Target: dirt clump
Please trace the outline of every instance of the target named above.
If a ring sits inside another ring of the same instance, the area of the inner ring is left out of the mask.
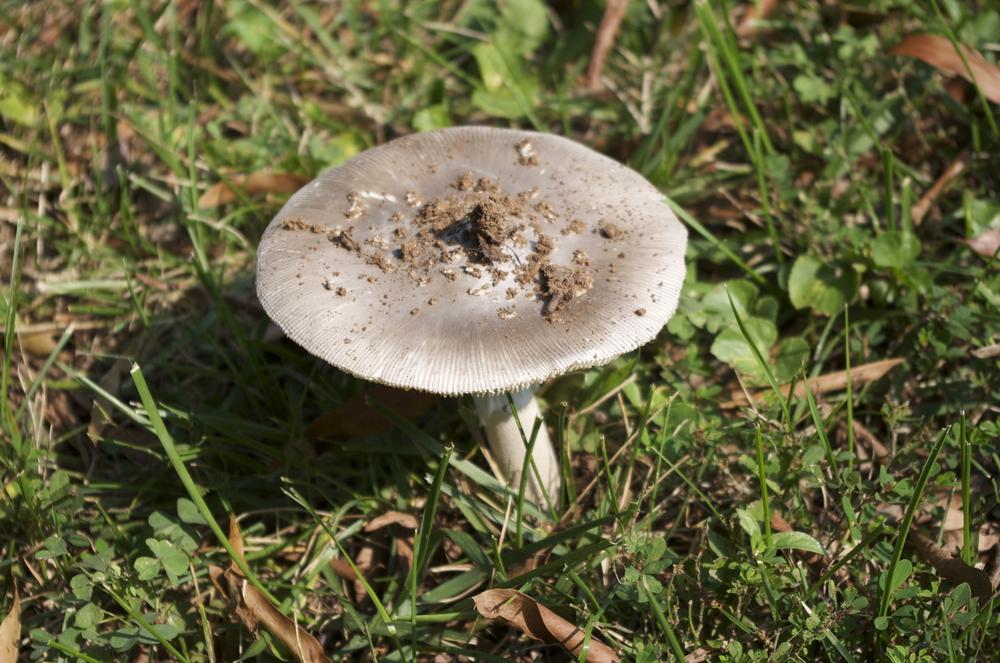
[[[405,203],[414,210],[409,215],[397,210],[388,219],[397,225],[392,229],[373,227],[364,232],[365,253],[352,233],[354,228],[314,226],[299,219],[286,219],[280,226],[285,229],[326,233],[327,238],[338,247],[357,254],[384,273],[399,271],[413,279],[419,288],[441,277],[453,282],[461,279],[473,279],[477,282],[470,287],[463,282],[461,289],[471,296],[485,295],[500,287],[506,300],[511,301],[520,296],[542,302],[542,315],[553,323],[563,317],[570,303],[591,290],[594,279],[588,255],[580,249],[574,250],[567,266],[553,263],[558,242],[541,229],[559,216],[555,206],[545,201],[533,201],[539,191],[534,188],[518,193],[507,193],[496,180],[463,172],[450,183],[451,192],[425,201],[414,191],[404,194]],[[352,192],[348,196],[348,218],[360,218],[366,210],[360,194]],[[529,166],[538,162],[529,141],[517,145],[519,157]],[[561,230],[561,235],[585,232],[587,225],[575,218]],[[618,237],[622,231],[612,224],[603,221],[598,231],[606,238]],[[513,305],[496,309],[499,319],[508,319],[516,315]],[[347,295],[343,288],[336,288],[337,296]],[[378,281],[372,274],[368,282]]]
[[[322,232],[324,228],[319,224],[310,224],[299,218],[287,218],[282,221],[280,225],[280,229],[294,231],[309,230],[313,232]]]
[[[360,245],[352,238],[352,228],[343,229],[338,227],[327,232],[327,238],[332,242],[352,252],[360,252]]]
[[[519,165],[528,167],[533,166],[537,166],[539,162],[538,157],[531,140],[526,138],[522,140],[515,145]]]
[[[599,225],[598,230],[599,234],[604,238],[614,240],[620,237],[624,234],[624,230],[619,226],[607,220],[602,220]]]
[[[544,314],[549,321],[558,321],[561,313],[572,300],[583,295],[593,287],[593,279],[589,270],[583,267],[569,267],[559,266],[548,263],[541,267],[542,285],[546,299]]]

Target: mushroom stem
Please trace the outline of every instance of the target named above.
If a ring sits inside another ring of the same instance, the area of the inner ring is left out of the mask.
[[[542,419],[537,401],[534,396],[534,387],[510,393],[524,432],[523,438],[510,408],[506,394],[474,397],[477,412],[484,428],[492,455],[511,488],[515,491],[519,490],[527,449],[524,438],[529,440],[536,419]],[[525,492],[526,498],[540,505],[558,504],[560,481],[557,456],[544,423],[539,427],[533,449],[532,459],[537,470],[537,478],[529,463],[527,467],[528,477]]]

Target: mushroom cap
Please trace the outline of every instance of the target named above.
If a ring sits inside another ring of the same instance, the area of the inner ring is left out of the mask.
[[[341,370],[373,382],[448,395],[496,393],[517,390],[575,369],[600,365],[653,339],[674,313],[684,278],[687,231],[665,203],[663,195],[637,172],[574,141],[548,134],[486,127],[458,127],[406,136],[369,150],[324,173],[294,194],[266,229],[258,251],[257,292],[265,310],[289,338]],[[510,261],[490,277],[490,266],[458,261],[417,278],[402,263],[399,238],[416,231],[415,218],[426,202],[458,195],[456,181],[471,174],[474,179],[489,178],[507,192],[529,202],[523,212],[523,236],[502,246]],[[513,267],[524,264],[538,247],[539,232],[551,240],[551,264],[568,265],[581,250],[588,262],[589,289],[570,297],[557,316],[545,316],[546,303],[535,284],[516,283]]]

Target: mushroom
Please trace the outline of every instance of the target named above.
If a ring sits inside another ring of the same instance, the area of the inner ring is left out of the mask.
[[[675,311],[684,277],[685,230],[666,204],[661,193],[635,171],[576,142],[553,135],[485,127],[459,127],[405,136],[367,151],[316,178],[291,197],[265,231],[258,251],[257,292],[266,312],[289,338],[341,370],[372,382],[447,395],[472,394],[494,460],[516,491],[525,462],[525,441],[540,413],[534,387],[565,372],[603,364],[653,339]],[[558,457],[544,425],[539,426],[525,495],[540,504],[559,501]],[[516,405],[520,429],[508,406]]]

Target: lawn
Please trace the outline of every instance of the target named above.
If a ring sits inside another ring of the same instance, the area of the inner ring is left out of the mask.
[[[597,63],[592,52],[605,5],[595,0],[293,1],[0,0],[0,314],[4,331],[0,426],[0,661],[565,661],[1000,661],[1000,115],[1000,7],[991,2],[881,0],[870,2],[625,2],[621,26]],[[563,494],[553,508],[535,508],[491,472],[472,400],[373,388],[311,356],[269,323],[254,290],[255,252],[261,234],[291,192],[323,171],[401,135],[465,124],[515,127],[565,135],[632,167],[659,189],[688,228],[687,275],[677,312],[654,341],[610,364],[550,380],[538,394],[563,458]],[[500,620],[473,598],[508,596]]]

